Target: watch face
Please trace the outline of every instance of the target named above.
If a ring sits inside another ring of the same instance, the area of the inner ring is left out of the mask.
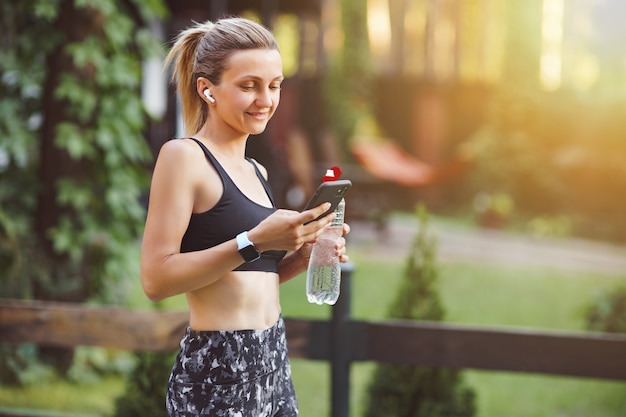
[[[246,262],[250,262],[260,258],[260,255],[258,251],[251,245],[239,249],[239,252],[243,258]]]

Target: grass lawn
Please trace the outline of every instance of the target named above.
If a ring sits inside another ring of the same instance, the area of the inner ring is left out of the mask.
[[[550,268],[461,263],[440,264],[440,291],[448,322],[497,326],[520,326],[579,331],[584,329],[584,311],[596,293],[624,284],[625,277],[558,270]],[[465,370],[466,381],[476,390],[480,417],[622,417],[626,415],[626,382],[618,382],[524,374],[490,372]],[[111,416],[114,399],[125,389],[122,379],[108,378],[96,385],[79,385],[56,381],[23,389],[0,387],[0,406],[16,406]],[[357,268],[353,277],[352,315],[359,319],[384,319],[403,273],[404,260],[377,259],[353,247],[351,257]],[[321,417],[329,415],[330,367],[327,363],[299,360],[292,360],[293,380],[299,397],[301,417]],[[304,275],[280,287],[284,317],[330,318],[330,307],[306,303]],[[374,363],[357,363],[352,366],[351,383],[351,417],[361,417],[367,394],[366,389]],[[143,308],[149,305],[137,283],[133,290],[133,307]],[[184,297],[175,297],[163,303],[165,308],[183,308]]]
[[[101,379],[96,383],[75,383],[57,379],[40,382],[24,388],[15,388],[0,386],[0,412],[6,407],[24,409],[43,410],[61,412],[67,417],[92,416],[109,416],[113,414],[115,405],[114,400],[122,394],[125,385],[123,379],[119,377],[107,377]]]
[[[613,288],[625,281],[621,277],[557,270],[547,268],[453,263],[440,265],[440,291],[448,322],[497,326],[518,326],[579,331],[584,330],[584,311],[595,293]],[[576,378],[466,370],[464,374],[467,382],[476,390],[479,417],[527,417],[564,416],[623,417],[626,413],[626,383]],[[360,319],[380,319],[386,316],[387,307],[392,301],[404,267],[403,262],[383,262],[362,257],[352,251],[351,256],[357,268],[353,278],[353,315]],[[292,362],[294,379],[303,417],[329,415],[330,368],[327,364],[296,360]],[[304,279],[299,279],[282,285],[283,312],[287,316],[324,318],[330,316],[330,307],[306,304],[304,293]],[[374,363],[356,363],[352,367],[351,417],[361,417],[367,396],[366,388]]]

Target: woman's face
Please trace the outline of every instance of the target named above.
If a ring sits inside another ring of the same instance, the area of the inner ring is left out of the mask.
[[[220,84],[213,87],[211,92],[216,101],[216,105],[212,107],[211,111],[218,114],[221,119],[235,131],[242,134],[258,134],[264,131],[268,122],[273,115],[280,101],[280,87],[283,79],[281,54],[276,50],[254,49],[238,51],[232,54],[229,60],[227,68],[222,75]]]

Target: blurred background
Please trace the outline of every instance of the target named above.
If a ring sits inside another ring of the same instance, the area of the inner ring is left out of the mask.
[[[285,75],[280,106],[265,133],[248,141],[248,153],[266,166],[279,206],[300,210],[329,166],[339,165],[354,185],[347,202],[351,255],[356,265],[354,313],[359,318],[383,318],[389,313],[413,236],[423,227],[413,213],[419,204],[430,212],[430,227],[439,240],[438,288],[450,322],[526,326],[573,330],[626,331],[625,271],[626,213],[622,206],[626,189],[626,28],[626,4],[619,0],[169,0],[103,0],[93,3],[74,0],[4,0],[0,6],[0,297],[120,305],[136,308],[184,308],[184,300],[175,298],[155,307],[144,298],[138,283],[138,256],[152,165],[162,143],[182,134],[179,106],[161,62],[174,35],[192,23],[235,14],[257,20],[273,30],[281,48]],[[0,411],[3,407],[32,408],[96,415],[122,415],[114,399],[124,395],[128,374],[154,359],[96,348],[74,350],[0,344]],[[477,416],[626,416],[626,388],[623,383],[469,371],[466,378],[476,391]],[[304,416],[327,414],[327,366],[294,361],[294,375]],[[283,286],[284,314],[309,317],[329,317],[327,308],[304,305],[303,278]],[[355,368],[352,416],[365,415],[373,364]],[[69,398],[79,385],[86,390],[79,400]]]
[[[622,6],[616,1],[445,1],[341,1],[261,2],[217,1],[202,9],[197,2],[178,2],[170,7],[170,19],[160,22],[165,41],[191,20],[212,19],[227,14],[243,15],[262,22],[275,31],[284,56],[286,81],[279,110],[262,140],[251,140],[249,152],[269,166],[274,187],[284,206],[299,208],[329,163],[340,163],[357,185],[352,206],[352,218],[372,218],[387,210],[413,208],[418,201],[427,202],[431,210],[476,217],[480,223],[492,225],[511,222],[534,233],[581,236],[616,241],[626,240],[626,224],[619,203],[626,176],[622,167],[624,125],[619,117],[624,105],[624,55],[619,46],[626,36],[621,24]],[[154,151],[181,128],[175,121],[176,106],[170,93],[153,101],[167,100],[164,116],[148,136]]]

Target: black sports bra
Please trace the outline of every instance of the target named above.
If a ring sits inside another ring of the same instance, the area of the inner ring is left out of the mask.
[[[202,213],[192,213],[188,227],[181,243],[181,252],[188,252],[206,249],[235,238],[237,234],[251,229],[257,225],[276,210],[274,200],[269,185],[254,162],[246,157],[249,162],[254,166],[256,174],[262,184],[272,203],[272,207],[266,207],[254,202],[242,193],[209,150],[198,140],[190,137],[203,149],[207,159],[214,167],[220,176],[223,186],[223,194],[215,206]],[[261,253],[260,259],[247,263],[243,263],[234,270],[239,271],[251,271],[278,272],[278,265],[287,252],[285,251],[270,250]]]

